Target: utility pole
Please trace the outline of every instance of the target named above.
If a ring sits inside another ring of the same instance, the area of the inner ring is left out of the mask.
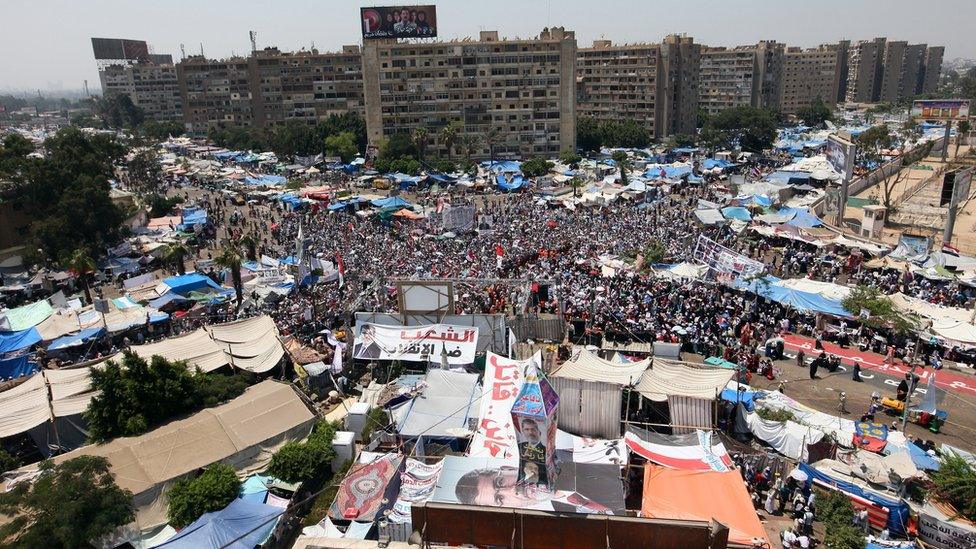
[[[941,157],[941,162],[944,163],[947,161],[948,150],[949,146],[949,142],[952,123],[951,119],[946,121],[945,131],[943,141],[943,145]]]

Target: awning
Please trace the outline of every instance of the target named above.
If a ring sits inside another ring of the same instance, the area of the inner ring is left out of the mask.
[[[669,361],[661,359],[655,359],[651,368],[644,373],[636,387],[637,391],[647,398],[656,401],[665,401],[670,396],[678,396],[711,400],[718,396],[732,378],[735,372],[727,369],[707,367]]]
[[[85,344],[104,335],[106,331],[103,327],[93,327],[82,330],[76,334],[63,336],[53,341],[48,345],[47,350],[50,351],[80,346]]]
[[[579,349],[576,353],[554,371],[551,376],[556,377],[590,381],[604,382],[626,386],[632,385],[641,378],[650,363],[650,359],[628,364],[621,364],[605,360],[584,349]]]

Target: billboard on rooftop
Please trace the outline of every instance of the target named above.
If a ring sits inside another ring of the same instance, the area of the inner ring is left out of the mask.
[[[368,7],[361,8],[361,15],[360,19],[363,39],[392,38],[427,38],[437,36],[436,11],[436,5],[409,5],[402,6]]]
[[[148,45],[145,41],[139,40],[99,38],[91,38],[94,56],[96,60],[143,60],[149,57]]]
[[[918,100],[914,101],[911,111],[911,117],[929,120],[956,120],[969,118],[970,114],[970,100],[966,99],[945,99],[941,100]]]

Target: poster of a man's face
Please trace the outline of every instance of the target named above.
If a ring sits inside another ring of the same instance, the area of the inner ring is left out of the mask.
[[[543,428],[539,420],[521,415],[518,419],[517,427],[518,455],[520,460],[519,465],[518,482],[525,485],[540,484],[546,485],[550,483],[548,461],[552,461],[548,457],[549,449],[543,437]]]
[[[381,348],[375,337],[375,327],[370,324],[364,324],[361,329],[359,338],[356,340],[353,351],[354,358],[361,359],[378,359],[381,355]]]
[[[424,5],[420,6],[394,6],[361,8],[361,14],[362,34],[364,38],[420,38],[433,37],[437,36],[436,21],[436,8],[432,5]]]

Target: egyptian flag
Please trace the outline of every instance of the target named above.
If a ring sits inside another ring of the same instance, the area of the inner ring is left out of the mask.
[[[336,256],[336,263],[339,279],[339,286],[341,289],[344,285],[344,271],[345,273],[344,264],[341,255],[337,253]]]
[[[497,268],[501,270],[502,264],[504,253],[504,248],[500,244],[496,244],[495,248]]]

